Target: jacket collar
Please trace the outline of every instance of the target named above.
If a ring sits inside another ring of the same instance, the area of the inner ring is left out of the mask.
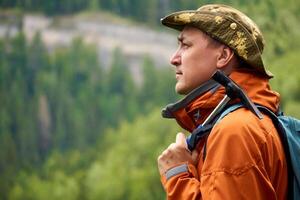
[[[217,83],[211,80],[210,80],[191,92],[187,95],[181,100],[173,104],[169,104],[162,112],[163,117],[168,118],[175,118],[178,124],[183,128],[191,132],[200,124],[201,124],[212,111],[225,95],[225,89]],[[247,94],[254,103],[259,104],[265,106],[274,112],[278,110],[279,104],[279,94],[271,90],[269,83],[267,78],[258,75],[255,71],[248,69],[237,69],[230,74],[230,78],[234,80]],[[230,103],[235,103],[239,100],[235,100]]]

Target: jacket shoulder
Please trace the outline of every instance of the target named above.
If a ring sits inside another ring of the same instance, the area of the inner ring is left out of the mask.
[[[275,133],[277,132],[274,125],[272,121],[268,115],[263,114],[263,119],[260,119],[249,110],[245,108],[240,108],[236,110],[233,110],[235,111],[229,113],[225,116],[215,125],[214,129],[218,131],[226,132],[234,134],[244,135],[245,133],[258,134],[262,136],[265,136],[266,134]]]
[[[238,171],[246,169],[250,166],[256,166],[261,164],[264,146],[270,141],[268,134],[272,134],[276,135],[276,130],[273,126],[271,119],[265,117],[261,120],[248,110],[243,107],[228,114],[214,126],[207,140],[207,146],[206,164],[210,163],[207,170],[229,169],[234,171]],[[268,131],[275,132],[273,133],[269,133]]]

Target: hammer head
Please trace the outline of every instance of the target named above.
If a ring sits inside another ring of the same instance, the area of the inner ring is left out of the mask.
[[[239,98],[246,108],[247,108],[251,111],[258,117],[261,119],[263,118],[262,114],[261,113],[257,108],[255,105],[243,90],[243,89],[239,87],[236,83],[222,72],[223,71],[217,70],[213,76],[211,78],[220,84],[225,87],[226,93],[231,99],[234,99]]]

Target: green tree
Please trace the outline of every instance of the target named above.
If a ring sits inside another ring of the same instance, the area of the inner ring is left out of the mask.
[[[157,107],[162,107],[171,102],[175,102],[178,97],[176,94],[174,89],[175,85],[175,81],[174,72],[172,72],[171,68],[163,67],[165,68],[160,69],[156,67],[152,60],[148,57],[145,57],[143,66],[142,67],[142,74],[143,80],[139,92],[139,103],[141,106],[140,110],[144,111],[146,113]]]
[[[126,199],[164,199],[164,193],[161,185],[159,181],[159,177],[156,165],[156,158],[163,149],[165,145],[173,141],[175,134],[179,129],[173,122],[166,120],[161,120],[159,110],[155,110],[145,117],[139,117],[133,124],[123,123],[118,129],[109,131],[106,135],[105,142],[106,151],[100,160],[95,161],[87,172],[85,184],[87,192],[87,199],[91,200],[101,198],[109,200]],[[110,189],[114,187],[113,192]]]
[[[137,111],[136,105],[135,100],[136,102],[136,90],[131,73],[128,66],[127,67],[127,62],[120,48],[116,48],[114,52],[113,57],[113,62],[107,74],[107,77],[105,87],[106,92],[104,93],[107,95],[105,99],[106,110],[105,113],[109,124],[113,126],[117,125],[120,120],[125,119],[131,120]]]

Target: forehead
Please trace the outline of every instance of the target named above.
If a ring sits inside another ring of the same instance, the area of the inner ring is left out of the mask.
[[[203,32],[197,28],[190,26],[185,26],[181,32],[180,33],[178,37],[178,38],[183,39],[193,39],[200,38],[206,40],[210,39],[210,37]]]

